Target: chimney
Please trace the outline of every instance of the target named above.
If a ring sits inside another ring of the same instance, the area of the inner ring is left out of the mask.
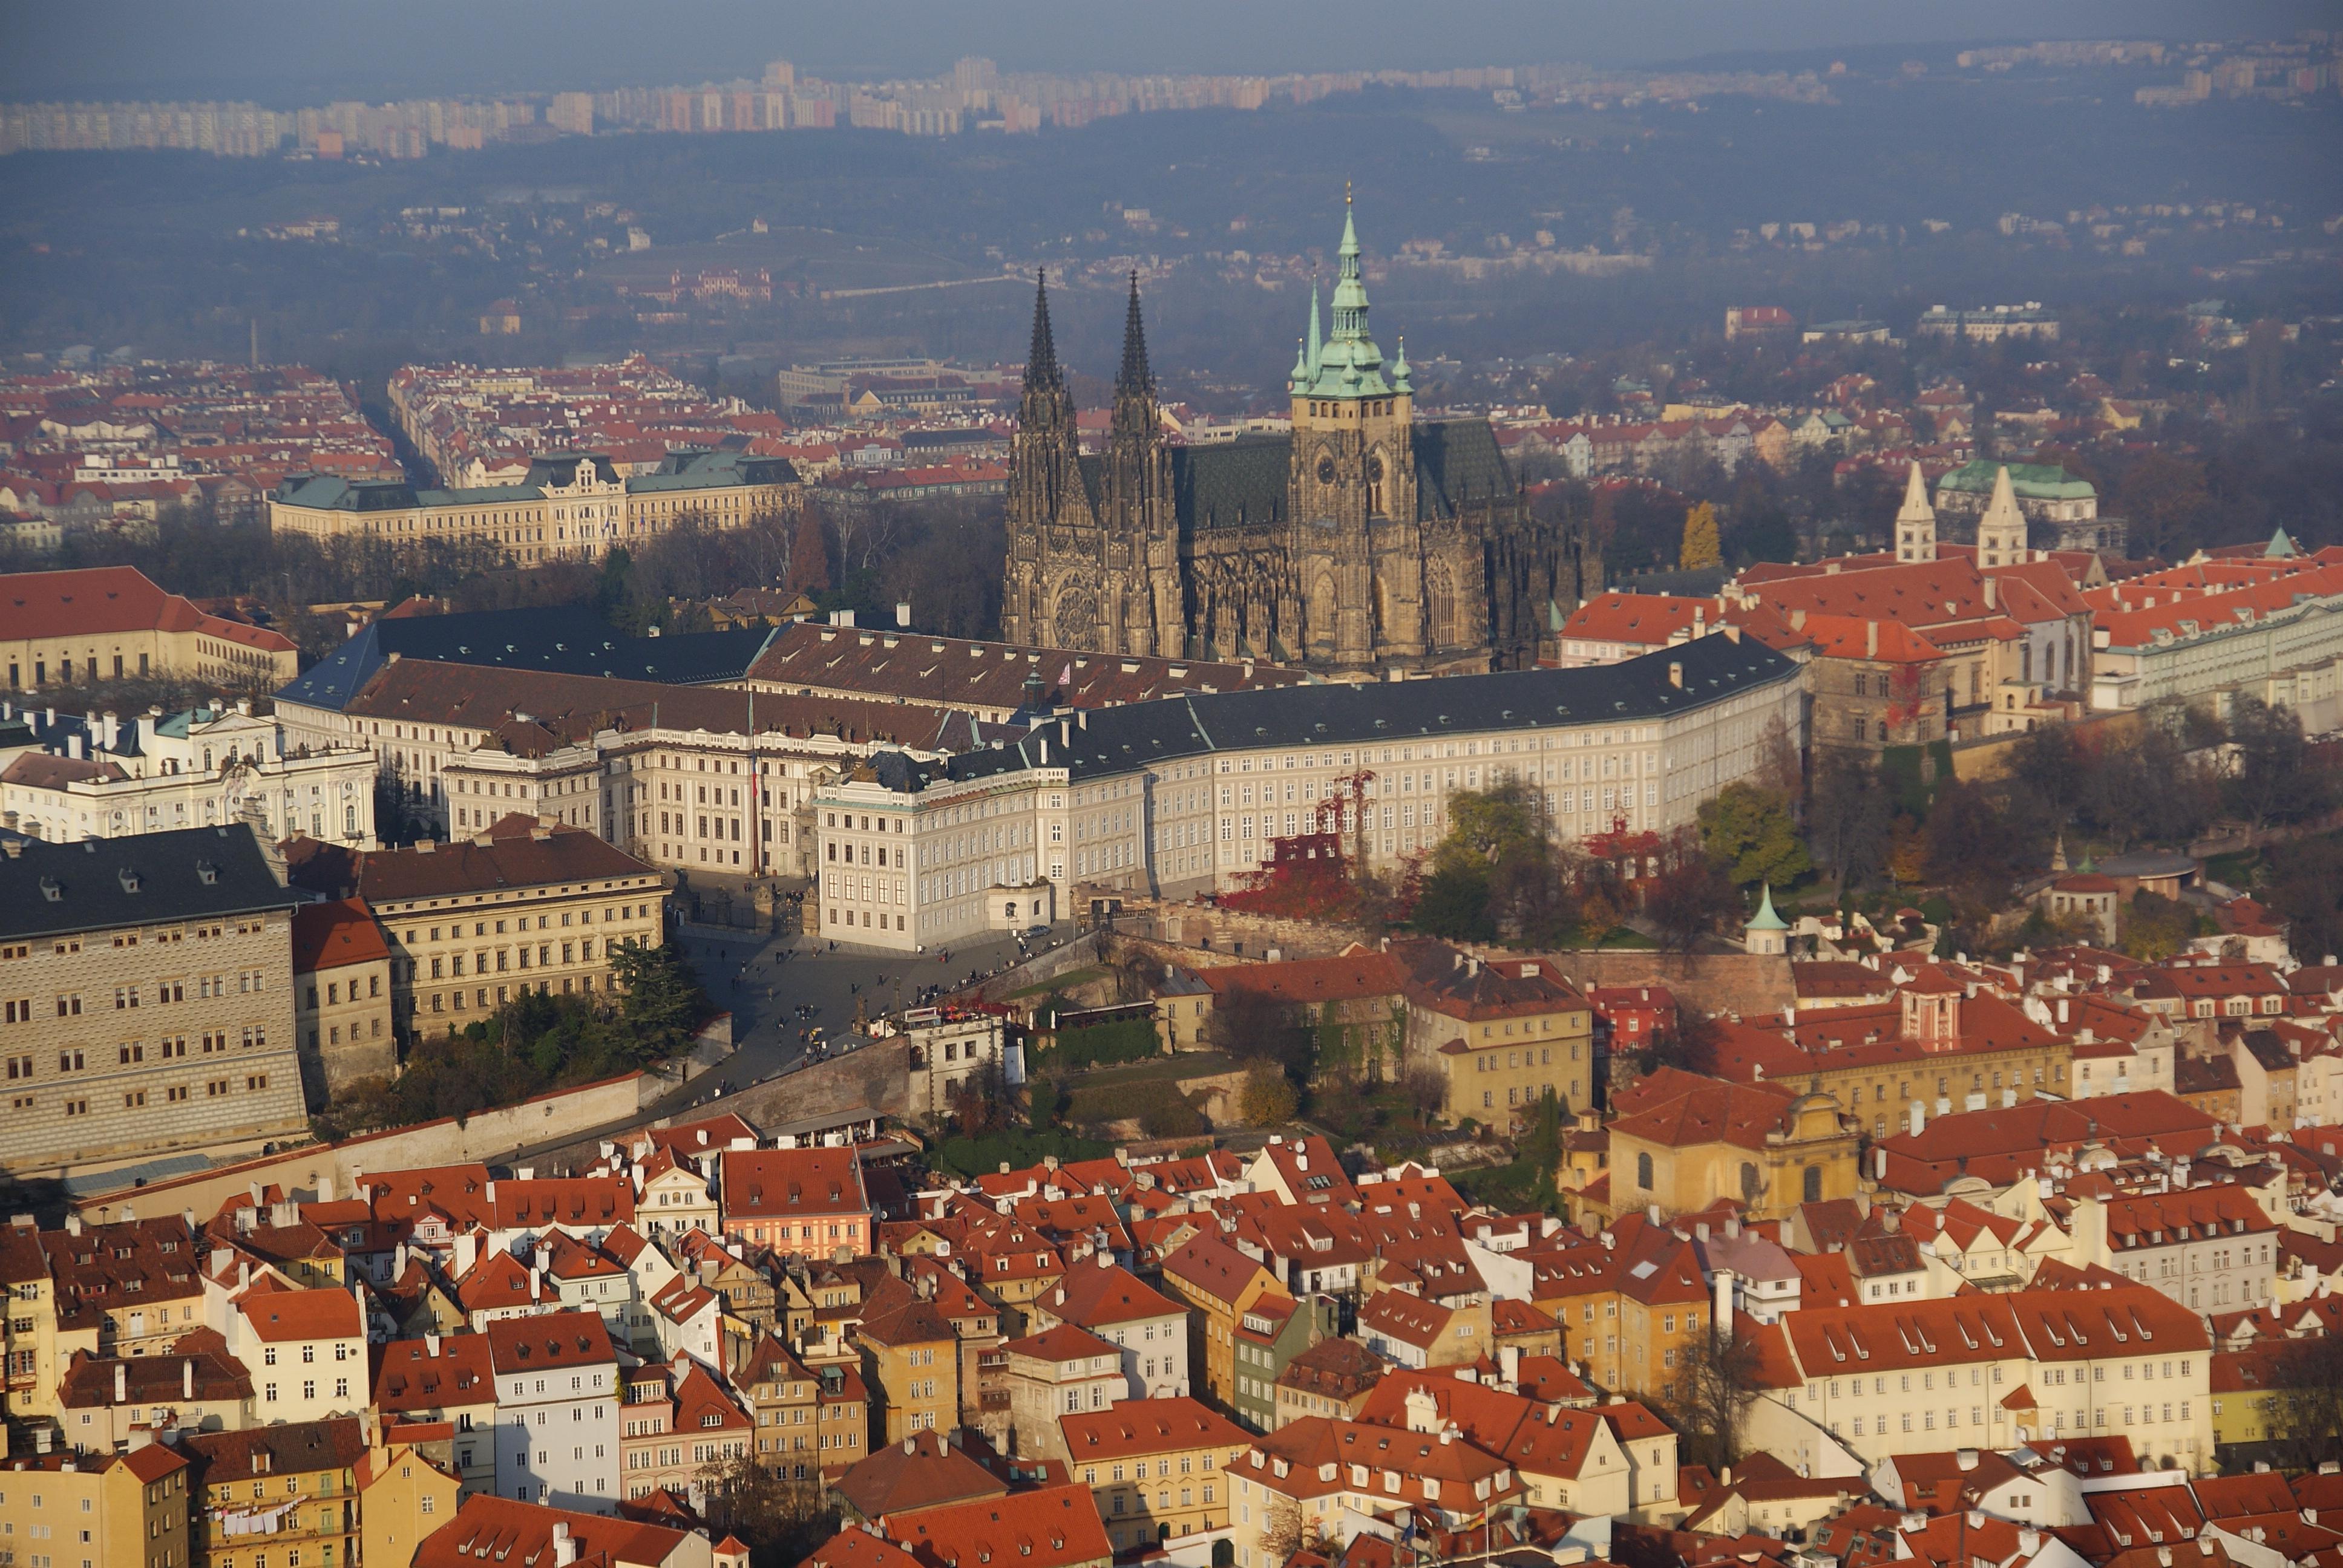
[[[458,1235],[455,1239],[456,1276],[458,1281],[471,1272],[477,1262],[478,1243],[476,1236],[468,1231]]]
[[[1866,658],[1876,658],[1878,651],[1878,623],[1875,618],[1865,622],[1866,638]]]
[[[557,1522],[552,1525],[553,1568],[571,1568],[578,1560],[579,1543],[570,1533],[567,1522]]]
[[[118,1405],[127,1402],[126,1378],[126,1362],[117,1360],[114,1367],[114,1402]]]
[[[1729,1342],[1733,1327],[1735,1271],[1729,1269],[1718,1269],[1715,1274],[1714,1288],[1713,1322],[1720,1340]]]
[[[441,1352],[442,1343],[440,1335],[436,1332],[427,1332],[425,1336],[427,1356],[431,1359],[437,1359]]]
[[[182,1387],[183,1402],[192,1402],[195,1397],[195,1362],[193,1358],[189,1358],[183,1362],[183,1375]]]
[[[1987,576],[1982,578],[1982,588],[1984,603],[1988,609],[1997,609],[1997,583],[1994,578]]]
[[[1684,670],[1681,661],[1671,661],[1668,667],[1668,677],[1670,685],[1674,688],[1681,689],[1684,684]]]

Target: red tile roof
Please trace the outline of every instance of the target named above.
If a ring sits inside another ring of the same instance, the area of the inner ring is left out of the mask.
[[[353,898],[303,905],[296,910],[292,929],[293,972],[297,975],[388,959],[388,950],[371,910],[363,900]]]

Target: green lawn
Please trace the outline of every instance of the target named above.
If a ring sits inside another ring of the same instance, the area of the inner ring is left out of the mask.
[[[1659,944],[1653,939],[1629,927],[1622,925],[1614,928],[1601,938],[1595,946],[1602,949],[1644,950],[1656,950]]]

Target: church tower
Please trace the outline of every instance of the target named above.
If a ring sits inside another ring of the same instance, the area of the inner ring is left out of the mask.
[[[1433,626],[1417,513],[1411,383],[1403,352],[1387,366],[1371,334],[1355,223],[1348,196],[1332,304],[1332,330],[1322,336],[1317,293],[1313,286],[1308,333],[1289,381],[1293,433],[1288,494],[1296,601],[1279,617],[1282,625],[1300,630],[1297,654],[1317,662],[1365,666],[1389,656],[1419,658],[1459,626]],[[1442,605],[1451,623],[1477,582]]]
[[[1121,358],[1115,385],[1105,468],[1110,628],[1121,653],[1176,657],[1185,656],[1185,607],[1180,577],[1171,458],[1147,353],[1136,270],[1131,275]]]
[[[1896,557],[1900,564],[1932,563],[1936,558],[1936,517],[1928,498],[1925,478],[1916,459],[1910,466],[1906,496],[1895,520]]]
[[[1986,568],[2021,564],[2028,558],[2026,519],[2018,507],[2007,466],[1999,466],[1989,503],[1977,524],[1978,567]]]
[[[1098,526],[1081,473],[1074,404],[1054,350],[1044,276],[1038,276],[1033,325],[1006,487],[1006,523],[1011,545],[1001,620],[1004,640],[1103,651]],[[1090,556],[1087,572],[1066,558]]]

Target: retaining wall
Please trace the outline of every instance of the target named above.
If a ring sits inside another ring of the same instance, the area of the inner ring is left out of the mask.
[[[89,1194],[75,1199],[72,1207],[91,1219],[120,1218],[126,1205],[147,1218],[191,1209],[199,1223],[212,1217],[223,1202],[256,1181],[292,1192],[317,1193],[328,1187],[337,1198],[352,1194],[357,1173],[498,1160],[518,1150],[625,1121],[639,1114],[644,1103],[666,1086],[661,1079],[637,1072],[538,1097],[461,1120],[447,1118],[328,1144],[318,1143],[146,1185]]]

